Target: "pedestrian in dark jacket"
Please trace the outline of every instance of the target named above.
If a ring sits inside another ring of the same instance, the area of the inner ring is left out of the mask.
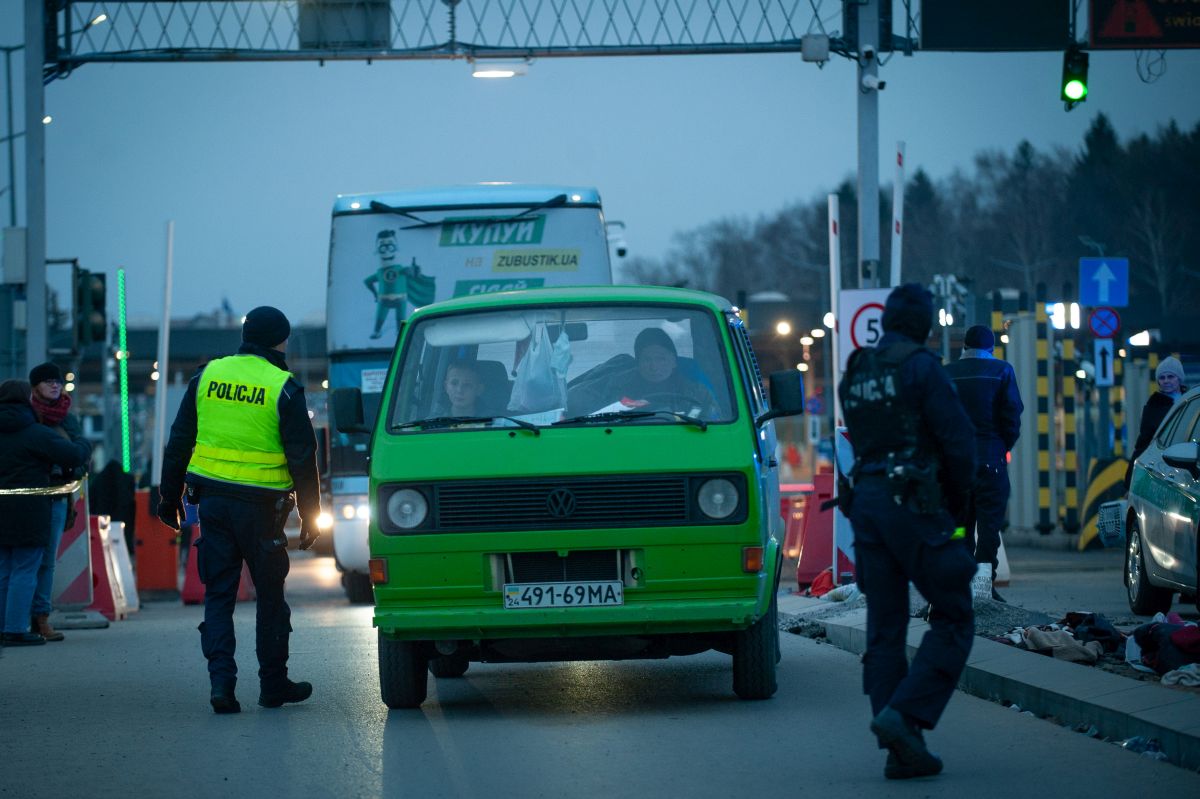
[[[994,335],[989,328],[977,324],[965,332],[963,357],[945,367],[975,428],[976,468],[973,489],[963,522],[967,545],[978,564],[991,564],[990,574],[983,572],[978,594],[1003,602],[993,585],[998,565],[998,555],[1010,492],[1006,458],[1020,435],[1020,418],[1023,407],[1013,368],[1007,362],[993,357]]]
[[[65,636],[51,626],[52,594],[58,549],[74,503],[74,493],[52,497],[49,536],[38,573],[37,583],[32,606],[32,631],[40,634],[49,642],[64,640]],[[71,397],[64,389],[65,382],[58,366],[50,361],[34,367],[30,372],[31,404],[39,422],[68,440],[82,440],[82,431],[78,418],[70,413]],[[50,483],[55,486],[70,484],[83,476],[84,469],[65,469],[56,465],[51,470]]]
[[[1150,396],[1143,408],[1140,421],[1139,433],[1134,445],[1125,475],[1124,484],[1127,492],[1130,488],[1134,462],[1148,447],[1165,417],[1172,407],[1188,389],[1183,383],[1184,371],[1181,363],[1176,357],[1168,356],[1158,366],[1156,372],[1157,391]]]
[[[84,441],[71,441],[37,421],[30,400],[32,390],[29,382],[7,379],[0,384],[0,518],[3,522],[0,526],[0,618],[3,622],[3,645],[45,644],[45,637],[30,630],[32,603],[39,568],[50,530],[51,494],[16,493],[22,489],[49,489],[51,468],[56,465],[69,469],[82,466],[90,455],[90,446]]]

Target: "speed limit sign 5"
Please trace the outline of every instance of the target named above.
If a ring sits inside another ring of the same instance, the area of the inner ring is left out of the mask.
[[[844,371],[851,353],[858,348],[877,345],[883,334],[882,319],[885,303],[890,289],[841,290],[839,297],[839,308],[837,316],[839,361]]]

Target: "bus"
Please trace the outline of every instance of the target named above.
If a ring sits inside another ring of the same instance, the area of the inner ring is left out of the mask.
[[[356,387],[361,393],[368,426],[375,420],[391,356],[401,325],[416,308],[451,298],[538,287],[612,284],[612,273],[607,232],[598,190],[589,187],[489,183],[472,185],[337,196],[333,207],[328,271],[326,319],[330,390]],[[374,599],[368,573],[368,434],[330,432],[327,477],[331,502],[333,550],[348,598],[354,603],[369,603]]]

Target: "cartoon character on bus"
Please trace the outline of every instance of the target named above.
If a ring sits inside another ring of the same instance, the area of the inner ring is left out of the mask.
[[[389,313],[394,313],[397,334],[401,323],[407,316],[407,304],[411,301],[414,309],[433,302],[435,291],[435,279],[423,274],[414,256],[409,266],[401,266],[396,263],[397,247],[396,230],[382,230],[377,234],[375,250],[380,260],[379,268],[364,280],[364,284],[372,293],[376,302],[376,311],[373,331],[369,338],[379,340]]]

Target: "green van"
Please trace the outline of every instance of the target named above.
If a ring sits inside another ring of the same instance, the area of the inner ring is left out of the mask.
[[[427,697],[428,672],[439,678],[461,677],[472,662],[526,662],[670,657],[714,649],[732,655],[733,691],[746,700],[773,696],[779,655],[776,603],[782,536],[773,418],[803,412],[801,374],[790,370],[771,375],[769,404],[745,326],[731,303],[711,294],[669,287],[611,286],[535,289],[452,299],[421,308],[405,323],[392,359],[370,448],[370,547],[382,699],[389,708],[418,707]],[[359,390],[347,387],[334,393],[335,420],[343,432],[363,431]]]

